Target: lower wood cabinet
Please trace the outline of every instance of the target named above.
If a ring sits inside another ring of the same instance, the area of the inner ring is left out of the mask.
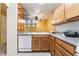
[[[40,38],[38,37],[34,37],[33,35],[32,40],[32,51],[39,51],[40,49]]]
[[[60,50],[61,48],[63,52],[65,55],[71,56],[75,55],[75,51],[76,47],[73,45],[66,42],[59,39],[56,39],[56,45],[57,49],[59,45]]]
[[[47,35],[33,35],[32,38],[32,51],[49,51],[49,36]]]
[[[51,55],[54,55],[55,53],[55,38],[52,36],[50,36],[50,51]]]
[[[40,50],[45,51],[49,51],[49,38],[47,37],[41,37],[40,40]]]
[[[76,52],[75,53],[76,48],[77,47],[73,45],[60,39],[56,38],[57,37],[49,36],[51,37],[50,42],[50,51],[51,55],[56,56],[74,56]]]

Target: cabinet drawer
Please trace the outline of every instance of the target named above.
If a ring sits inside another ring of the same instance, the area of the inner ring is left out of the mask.
[[[75,53],[75,47],[69,44],[68,44],[65,42],[57,39],[57,41],[56,42],[60,45],[66,50],[72,54],[74,55]]]
[[[56,50],[55,48],[55,56],[62,56],[62,55],[57,48]]]
[[[67,51],[61,47],[61,46],[56,43],[56,49],[58,49],[63,56],[72,56],[72,54],[71,54]]]

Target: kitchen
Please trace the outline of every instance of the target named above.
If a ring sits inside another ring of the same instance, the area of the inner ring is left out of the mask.
[[[12,55],[29,56],[27,55],[32,56],[79,56],[79,3],[7,3],[9,4],[2,3],[4,4],[0,3],[0,26],[1,24],[0,29],[0,48],[1,48],[2,44],[4,47],[4,49],[0,49],[0,53],[0,55]],[[1,4],[4,6],[2,7],[1,8]]]
[[[17,12],[18,10],[17,17],[17,52],[20,53],[34,53],[32,52],[36,53],[45,52],[43,53],[48,52],[49,52],[51,56],[75,56],[79,54],[79,25],[78,27],[79,23],[79,10],[78,8],[79,4],[77,3],[47,3],[43,4],[37,3],[18,3],[17,6]]]

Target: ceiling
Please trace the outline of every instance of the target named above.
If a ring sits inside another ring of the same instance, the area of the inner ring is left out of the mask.
[[[37,3],[24,3],[22,4],[23,6],[26,10],[25,15],[26,13],[27,17],[33,17],[38,16],[40,18],[44,18],[45,19],[50,15],[54,12],[53,11],[62,3],[47,3],[43,4]]]

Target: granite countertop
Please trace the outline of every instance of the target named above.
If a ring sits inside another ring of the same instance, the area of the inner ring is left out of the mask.
[[[77,46],[78,42],[79,42],[79,38],[69,37],[64,37],[66,36],[62,33],[57,33],[53,34],[49,34],[51,35],[58,38],[67,42],[76,46]]]
[[[29,35],[36,34],[48,34],[49,36],[49,32],[23,32],[21,33],[21,32],[17,34],[28,34],[26,35],[31,34]]]

